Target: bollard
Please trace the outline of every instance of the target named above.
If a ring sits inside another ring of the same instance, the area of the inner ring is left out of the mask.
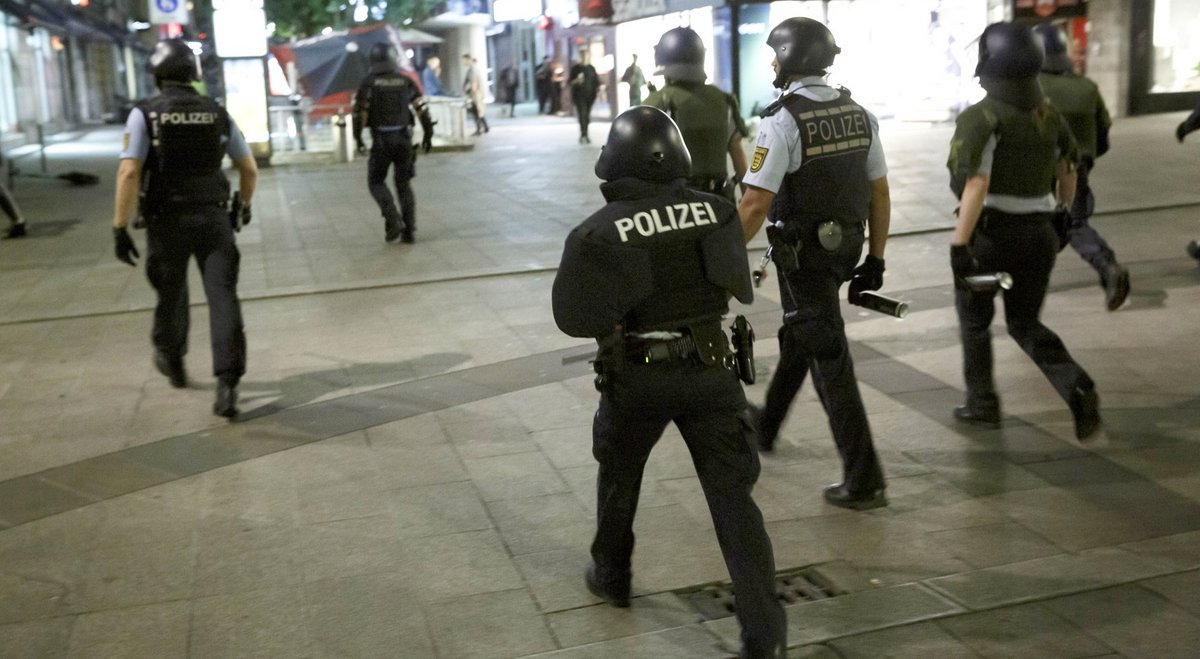
[[[354,149],[354,145],[351,137],[352,125],[351,127],[352,118],[340,109],[333,125],[334,135],[334,161],[337,163],[347,163],[353,161]]]
[[[40,148],[40,161],[41,171],[43,174],[47,173],[47,165],[45,149],[46,147],[45,143],[44,128],[40,122],[36,124],[37,137]]]

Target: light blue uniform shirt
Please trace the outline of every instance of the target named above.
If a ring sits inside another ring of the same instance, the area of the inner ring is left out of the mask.
[[[763,118],[758,129],[755,152],[749,169],[743,179],[744,183],[777,194],[785,176],[798,170],[803,162],[803,151],[798,127],[792,114],[784,108],[770,116]],[[784,94],[797,94],[816,101],[833,101],[840,97],[839,90],[828,85],[825,76],[809,76],[790,83]],[[878,130],[878,119],[867,110],[873,137],[867,159],[866,173],[868,180],[873,181],[887,176],[888,169]]]
[[[130,113],[125,126],[124,137],[124,147],[120,155],[121,159],[131,158],[145,162],[148,156],[150,145],[148,126],[144,116],[140,108],[134,108]],[[235,161],[251,155],[249,147],[233,119],[229,117],[230,134],[221,136],[228,156]]]

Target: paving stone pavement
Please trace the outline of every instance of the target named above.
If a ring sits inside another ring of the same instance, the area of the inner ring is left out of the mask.
[[[70,136],[47,149],[49,173],[89,170],[103,179],[96,187],[74,188],[51,178],[17,177],[14,192],[31,220],[28,238],[0,241],[0,657],[525,657],[727,657],[737,652],[737,627],[731,618],[705,621],[675,592],[728,579],[686,449],[672,428],[650,458],[637,525],[633,608],[619,611],[600,604],[581,583],[596,512],[589,425],[596,403],[583,342],[559,334],[549,313],[549,291],[565,232],[601,203],[591,168],[602,140],[578,146],[571,119],[501,118],[471,152],[434,153],[418,161],[418,243],[385,245],[379,215],[365,189],[365,162],[285,164],[263,170],[252,223],[239,236],[250,361],[239,423],[210,416],[212,390],[203,295],[194,295],[190,388],[172,390],[152,368],[148,337],[153,296],[143,274],[114,260],[108,228],[119,132],[107,127]],[[1182,248],[1200,234],[1200,150],[1171,136],[1179,114],[1117,120],[1112,151],[1094,172],[1099,228],[1134,274],[1128,305],[1106,313],[1094,273],[1068,250],[1059,259],[1044,316],[1098,383],[1106,426],[1101,440],[1081,445],[1073,439],[1070,414],[1028,358],[996,327],[997,376],[1006,414],[1004,429],[985,431],[955,427],[949,412],[961,397],[961,361],[945,248],[952,204],[944,172],[948,125],[884,124],[896,210],[885,290],[913,304],[904,321],[844,308],[866,405],[889,480],[889,508],[856,514],[824,505],[819,491],[841,473],[826,421],[811,387],[802,391],[756,489],[781,571],[811,565],[844,595],[788,605],[791,657],[1191,657],[1200,645],[1200,394],[1193,351],[1200,314],[1200,271]],[[757,328],[761,383],[746,389],[758,401],[777,358],[778,296],[769,279],[746,312]],[[17,161],[25,171],[37,171],[36,154]]]

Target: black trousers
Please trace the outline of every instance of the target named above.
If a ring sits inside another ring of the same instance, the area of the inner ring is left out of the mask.
[[[693,363],[670,362],[650,365],[627,364],[619,373],[609,374],[593,424],[593,455],[599,463],[597,516],[597,532],[590,552],[597,565],[608,574],[629,576],[634,542],[633,528],[645,463],[668,423],[675,422],[686,442],[709,507],[715,529],[736,594],[736,614],[741,625],[746,657],[781,657],[786,647],[786,616],[775,594],[773,553],[760,511],[750,495],[761,469],[744,414],[746,398],[734,372],[720,366],[708,367]]]
[[[1069,233],[1070,246],[1103,277],[1108,266],[1117,263],[1114,252],[1098,232],[1090,226],[1089,220],[1094,210],[1094,196],[1089,185],[1089,176],[1090,166],[1084,163],[1077,170],[1077,184],[1075,197],[1070,209],[1072,223]]]
[[[372,145],[368,161],[368,185],[370,192],[380,209],[385,221],[385,234],[390,239],[402,233],[411,234],[416,230],[415,199],[410,182],[415,175],[414,152],[409,129],[396,131],[372,130]],[[389,168],[393,168],[394,183],[396,188],[396,198],[388,187],[386,181]],[[399,209],[395,199],[399,200]]]
[[[588,132],[591,112],[596,98],[595,95],[576,94],[572,93],[572,99],[580,129],[580,133],[581,137],[588,137]]]
[[[146,260],[147,277],[158,295],[151,340],[156,348],[170,358],[182,358],[187,352],[190,317],[187,272],[189,259],[194,256],[199,267],[209,308],[210,335],[214,375],[221,380],[235,385],[246,372],[246,346],[242,316],[236,290],[239,272],[240,254],[236,246],[227,210],[214,204],[203,208],[166,212],[150,217],[147,222],[148,250]]]
[[[866,412],[858,386],[847,342],[840,304],[839,289],[849,278],[862,252],[864,241],[863,232],[846,232],[840,249],[833,252],[826,251],[814,240],[806,241],[799,254],[800,269],[778,273],[782,305],[785,313],[784,324],[779,330],[780,360],[768,388],[765,404],[759,419],[759,430],[765,438],[773,441],[783,423],[792,402],[811,371],[814,386],[827,416],[832,435],[843,463],[843,481],[855,495],[885,487],[885,479],[874,447]]]
[[[1009,215],[986,209],[972,238],[972,248],[983,270],[987,272],[1004,271],[1013,277],[1012,289],[1003,292],[1005,315],[1009,334],[1037,365],[1063,399],[1069,401],[1073,388],[1091,389],[1094,385],[1090,377],[1072,358],[1060,338],[1040,321],[1040,312],[1058,250],[1058,241],[1049,214]],[[994,292],[976,292],[959,288],[955,291],[964,359],[964,373],[968,406],[985,409],[998,405],[993,376],[993,360],[990,325],[994,316]]]

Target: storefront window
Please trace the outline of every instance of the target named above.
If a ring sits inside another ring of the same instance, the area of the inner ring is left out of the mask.
[[[787,18],[801,16],[827,22],[842,51],[831,69],[831,82],[850,88],[855,98],[882,118],[922,121],[946,121],[983,94],[974,78],[978,36],[986,25],[987,5],[976,0],[831,0],[827,2],[775,2],[768,5],[743,5],[741,17],[741,88],[743,109],[747,115],[771,102],[777,96],[771,85],[774,76],[771,66],[773,51],[764,43],[771,28]]]
[[[1192,91],[1200,90],[1200,37],[1200,0],[1155,0],[1153,21],[1153,76],[1150,93],[1162,93]]]
[[[618,71],[624,71],[632,61],[632,55],[637,54],[639,65],[648,81],[660,88],[666,84],[662,77],[654,75],[654,47],[664,32],[679,27],[689,27],[697,33],[706,44],[714,44],[713,10],[710,6],[697,9],[625,22],[616,25],[616,37],[617,49],[615,66]],[[710,45],[706,50],[704,67],[710,83],[716,84],[715,48]],[[618,94],[619,109],[622,111],[628,107],[627,85],[620,83],[621,90]]]

